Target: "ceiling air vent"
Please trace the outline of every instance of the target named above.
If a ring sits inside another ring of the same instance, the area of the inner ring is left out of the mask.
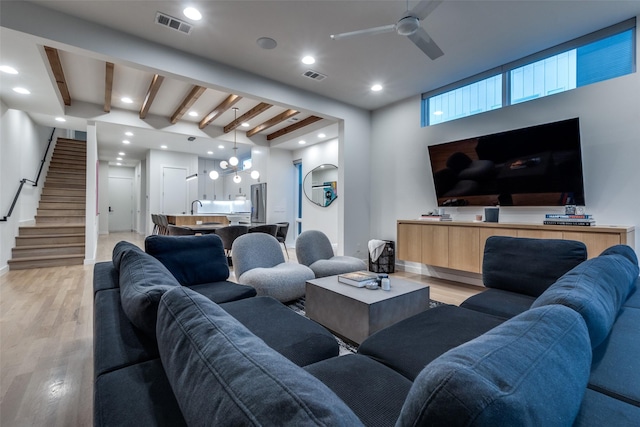
[[[303,76],[307,77],[316,81],[321,81],[328,77],[316,71],[311,70],[307,70],[307,71],[303,73]]]
[[[179,31],[186,34],[189,34],[193,27],[193,26],[185,22],[157,11],[156,18],[156,23],[163,26]]]

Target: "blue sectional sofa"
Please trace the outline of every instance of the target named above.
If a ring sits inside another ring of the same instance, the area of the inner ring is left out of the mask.
[[[148,254],[123,242],[114,249],[114,262],[97,264],[94,275],[95,299],[95,426],[158,425],[323,425],[327,426],[446,425],[545,425],[637,425],[640,415],[640,298],[637,255],[627,246],[615,246],[587,262],[585,249],[580,243],[508,238],[489,238],[484,280],[502,279],[495,290],[460,307],[445,305],[423,312],[374,334],[362,343],[357,353],[338,357],[336,342],[326,330],[270,298],[250,296],[251,291],[218,277],[207,286],[229,286],[230,303],[213,299],[211,289],[203,290],[179,274],[193,272],[183,263],[198,265],[225,256],[214,235],[206,242],[197,240],[208,236],[162,236],[147,243]],[[182,250],[200,261],[181,258]],[[515,249],[521,258],[509,257]],[[542,281],[536,284],[536,269]],[[523,295],[523,289],[538,289]]]

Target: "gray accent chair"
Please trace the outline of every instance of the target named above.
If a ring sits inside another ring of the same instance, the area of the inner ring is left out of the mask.
[[[335,256],[332,246],[327,236],[319,230],[308,230],[300,234],[296,241],[296,254],[299,263],[307,266],[313,270],[316,278],[324,277],[362,270],[367,270],[367,266],[364,261],[355,257],[347,256]]]
[[[254,287],[259,296],[270,296],[282,302],[292,301],[305,295],[306,281],[315,278],[314,272],[309,268],[300,264],[285,262],[283,253],[279,242],[275,237],[265,233],[248,233],[237,238],[233,243],[231,254],[235,276],[238,283]]]

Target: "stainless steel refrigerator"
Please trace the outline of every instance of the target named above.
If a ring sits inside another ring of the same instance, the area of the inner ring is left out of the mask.
[[[266,183],[260,183],[258,184],[251,184],[251,203],[252,205],[251,220],[252,223],[266,223],[266,210],[267,190]]]

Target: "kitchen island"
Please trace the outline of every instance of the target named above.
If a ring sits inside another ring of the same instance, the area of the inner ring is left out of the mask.
[[[220,223],[224,225],[228,225],[229,221],[227,218],[227,214],[222,214],[208,213],[206,214],[192,214],[194,215],[185,214],[167,215],[168,223],[174,225],[178,226],[191,225],[197,225],[199,220],[203,224],[205,223],[216,222]]]

